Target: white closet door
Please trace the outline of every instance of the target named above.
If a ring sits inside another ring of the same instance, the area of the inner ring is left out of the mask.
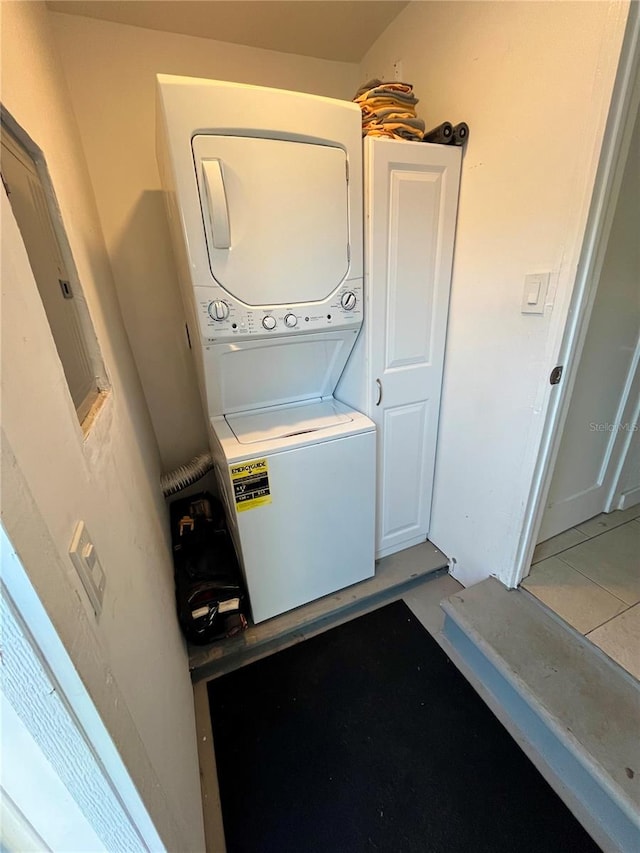
[[[371,333],[370,358],[373,401],[372,416],[378,428],[377,556],[384,556],[424,540],[429,531],[439,412],[461,160],[460,149],[430,144],[367,139],[365,143],[367,209],[366,248]]]

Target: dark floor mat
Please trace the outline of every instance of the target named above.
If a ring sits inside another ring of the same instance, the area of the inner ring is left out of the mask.
[[[208,688],[228,853],[354,853],[376,851],[387,853],[491,853],[525,851],[590,853],[598,848],[429,634],[402,602],[396,602],[209,683]]]

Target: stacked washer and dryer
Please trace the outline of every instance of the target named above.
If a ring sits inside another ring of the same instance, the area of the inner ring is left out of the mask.
[[[356,104],[292,92],[199,79],[158,75],[157,145],[161,177],[168,201],[170,223],[218,483],[245,576],[254,622],[259,622],[374,575],[376,435],[373,421],[332,397],[363,321],[362,174],[361,114]]]

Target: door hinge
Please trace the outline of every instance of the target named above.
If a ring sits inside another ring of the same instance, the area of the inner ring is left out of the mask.
[[[10,192],[9,186],[6,181],[3,174],[0,171],[0,177],[6,193],[8,197],[11,195],[11,190]]]
[[[189,349],[191,350],[192,348],[190,334],[188,324],[185,324],[185,328],[187,341]]]
[[[351,257],[350,245],[348,242],[347,247],[347,262],[350,263]]]
[[[551,385],[557,385],[560,381],[562,376],[563,370],[563,365],[559,365],[554,367],[550,375],[549,380]]]
[[[350,179],[349,166],[349,162],[347,161],[345,161],[346,181],[348,184]]]
[[[70,285],[69,281],[59,279],[59,282],[63,297],[63,298],[68,299],[73,299],[73,292]]]

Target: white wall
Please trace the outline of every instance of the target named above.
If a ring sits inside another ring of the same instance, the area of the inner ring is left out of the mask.
[[[362,60],[362,76],[392,76],[392,61],[402,59],[404,77],[412,82],[421,101],[418,110],[430,127],[446,119],[470,123],[470,138],[463,165],[432,523],[430,538],[457,563],[453,574],[466,585],[493,574],[509,582],[549,397],[548,375],[556,359],[572,286],[627,14],[627,4],[554,2],[413,2],[395,19]],[[525,273],[551,272],[550,302],[543,318],[519,313]]]
[[[55,29],[86,156],[125,323],[137,363],[160,448],[164,470],[168,470],[208,448],[205,424],[184,331],[184,316],[180,300],[155,157],[155,75],[160,72],[293,89],[332,97],[351,98],[357,83],[357,65],[309,58],[55,13]]]
[[[164,504],[157,484],[160,471],[158,450],[120,312],[78,132],[51,28],[50,16],[43,3],[2,3],[2,102],[45,155],[112,389],[86,440],[80,428],[21,238],[3,191],[2,202],[2,522],[81,677],[120,751],[159,831],[170,849],[199,850],[203,843],[192,691],[185,648],[175,620],[172,569]],[[97,623],[67,553],[75,523],[83,518],[94,540],[107,580],[103,611]]]

